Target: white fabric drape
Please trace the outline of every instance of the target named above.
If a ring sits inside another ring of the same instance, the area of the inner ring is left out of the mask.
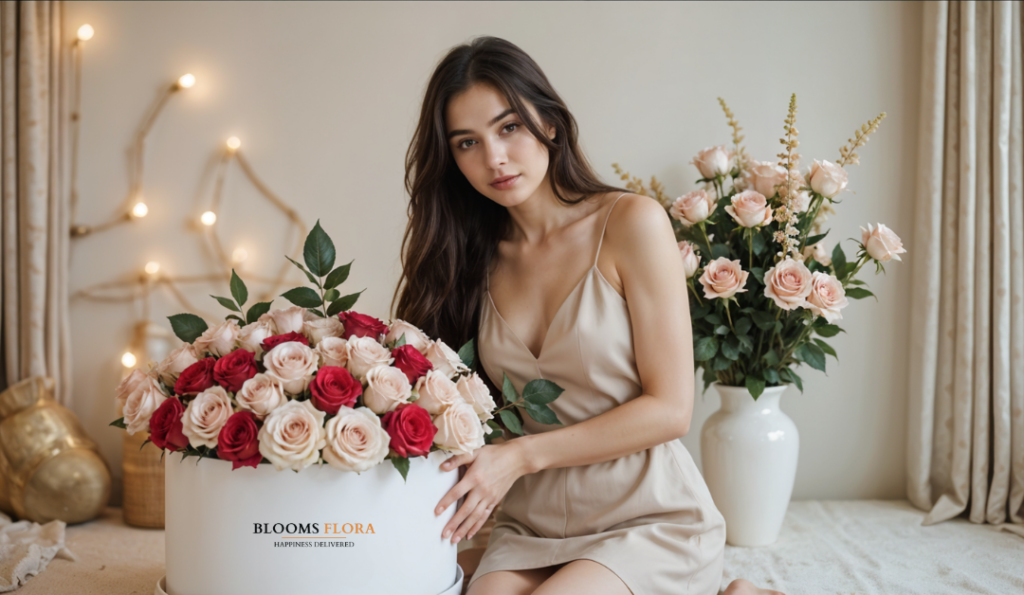
[[[55,398],[63,405],[70,405],[70,340],[68,305],[69,199],[65,187],[66,152],[68,129],[68,98],[65,72],[69,62],[62,34],[63,4],[59,1],[4,1],[0,3],[0,133],[0,240],[3,254],[0,263],[0,293],[3,302],[0,311],[0,389],[30,376],[50,376],[56,380]]]
[[[1022,91],[1021,2],[928,2],[924,10],[920,144],[913,253],[915,257],[912,303],[908,449],[908,497],[915,506],[928,512],[923,524],[930,525],[964,514],[974,523],[991,523],[1024,535],[1024,285],[1024,181],[1022,177]]]

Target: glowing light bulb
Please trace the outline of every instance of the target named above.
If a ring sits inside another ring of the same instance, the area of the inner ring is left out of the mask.
[[[181,76],[178,80],[178,86],[182,88],[190,88],[195,85],[196,80],[193,74],[188,73]]]
[[[123,366],[127,368],[131,368],[135,366],[137,362],[137,359],[135,355],[129,351],[128,351],[123,354],[121,361]]]
[[[77,38],[82,41],[87,41],[91,39],[94,35],[94,28],[88,24],[84,24],[78,29],[77,34]]]
[[[148,213],[148,208],[145,203],[140,201],[141,202],[136,203],[132,209],[132,215],[138,218],[145,217]]]
[[[234,249],[232,256],[233,263],[238,264],[242,263],[247,259],[248,255],[247,250],[241,247]]]
[[[145,272],[150,275],[154,275],[159,272],[160,268],[160,264],[155,261],[149,261],[145,266]]]
[[[239,138],[233,136],[226,140],[227,147],[231,150],[236,150],[240,148],[241,142]]]
[[[207,226],[211,226],[215,223],[217,219],[217,215],[212,211],[207,211],[202,214],[201,219],[202,223]]]

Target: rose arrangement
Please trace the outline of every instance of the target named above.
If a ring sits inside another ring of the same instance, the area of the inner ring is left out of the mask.
[[[233,270],[230,283],[231,298],[211,296],[230,311],[223,322],[209,328],[203,319],[191,313],[169,316],[173,330],[184,343],[146,372],[135,368],[115,389],[124,416],[110,424],[129,432],[149,431],[148,441],[167,451],[233,461],[232,469],[264,463],[297,472],[311,465],[324,463],[340,470],[361,473],[389,458],[405,479],[411,458],[425,456],[438,449],[458,454],[470,453],[492,440],[503,426],[515,433],[522,434],[517,409],[544,423],[559,423],[549,405],[563,390],[543,378],[529,382],[520,397],[506,376],[502,392],[506,402],[499,408],[475,368],[475,352],[472,339],[457,352],[439,339],[430,339],[422,330],[402,320],[387,322],[350,310],[362,292],[342,296],[338,288],[347,279],[352,262],[335,268],[335,246],[318,222],[306,238],[303,254],[306,266],[290,259],[317,288],[297,287],[282,294],[293,306],[271,311],[271,302],[258,302],[243,312],[249,290]]]
[[[899,237],[883,224],[864,227],[853,262],[849,261],[839,242],[827,253],[821,227],[849,183],[845,166],[860,163],[856,151],[879,126],[885,112],[863,125],[841,150],[837,163],[815,160],[805,173],[800,173],[796,123],[796,95],[792,95],[778,162],[752,160],[745,153],[738,123],[722,98],[718,98],[733,131],[733,150],[724,145],[705,148],[691,162],[700,172],[703,187],[671,200],[655,177],[651,181],[652,196],[641,181],[612,164],[631,191],[657,198],[673,221],[687,281],[693,333],[695,365],[703,368],[704,391],[714,380],[729,386],[745,386],[756,400],[766,387],[792,382],[802,391],[802,379],[793,369],[802,363],[825,372],[827,355],[838,356],[824,339],[845,331],[836,324],[849,300],[875,296],[856,275],[869,260],[876,264],[876,274],[885,270],[883,264],[906,252]]]

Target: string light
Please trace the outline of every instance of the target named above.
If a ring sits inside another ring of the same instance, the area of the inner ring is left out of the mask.
[[[88,24],[84,24],[77,30],[77,36],[78,40],[83,41],[87,41],[91,39],[94,35],[94,30],[92,26]]]
[[[212,211],[205,211],[201,216],[201,222],[207,226],[213,226],[217,219],[217,215]]]
[[[181,88],[187,89],[193,87],[196,81],[195,76],[189,73],[186,73],[179,78],[177,82],[177,86]]]
[[[148,207],[145,203],[140,201],[135,204],[131,211],[133,216],[137,218],[145,217],[148,213]]]
[[[235,264],[240,264],[244,262],[248,257],[248,253],[245,248],[239,247],[234,250],[232,254],[232,262]]]
[[[126,351],[122,356],[121,361],[124,367],[128,368],[132,368],[137,364],[137,359],[135,355],[130,351]]]
[[[227,146],[229,150],[234,151],[240,148],[241,142],[239,138],[233,136],[228,138],[226,142]]]
[[[154,275],[158,273],[160,269],[160,264],[155,261],[149,261],[145,266],[145,272],[150,275]]]

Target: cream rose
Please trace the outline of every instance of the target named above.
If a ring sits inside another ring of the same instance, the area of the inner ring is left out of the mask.
[[[802,253],[805,259],[812,258],[820,264],[824,266],[831,266],[831,258],[826,252],[822,243],[820,241],[812,246],[805,246]]]
[[[737,222],[744,227],[751,228],[766,225],[772,221],[772,209],[768,206],[765,196],[755,190],[748,190],[734,195],[731,199],[732,204],[725,207],[725,211]]]
[[[198,361],[195,351],[192,345],[186,343],[170,352],[157,366],[155,371],[161,381],[168,386],[173,386],[183,370]]]
[[[334,316],[323,318],[318,317],[314,313],[314,319],[304,321],[302,334],[309,339],[311,345],[315,347],[323,339],[327,337],[340,337],[343,333],[343,326],[340,320]]]
[[[316,346],[314,350],[320,358],[322,365],[329,366],[346,367],[348,357],[347,340],[339,337],[324,337]]]
[[[769,198],[773,197],[778,193],[777,186],[786,182],[786,178],[787,170],[776,163],[763,161],[753,161],[747,170],[745,177],[748,187],[764,196]]]
[[[695,252],[695,245],[688,241],[684,240],[677,243],[679,248],[684,267],[685,275],[688,279],[692,277],[698,269],[700,265],[700,260],[698,256]]]
[[[879,223],[874,229],[868,222],[868,229],[860,228],[862,232],[862,243],[871,257],[881,262],[886,262],[892,259],[902,261],[898,254],[906,252],[899,237],[883,224]]]
[[[714,210],[717,202],[705,191],[700,189],[688,193],[676,199],[669,209],[670,216],[679,221],[685,228],[706,220]]]
[[[812,274],[802,262],[788,258],[768,269],[764,274],[765,288],[765,296],[771,298],[778,307],[785,310],[794,310],[800,307],[809,308],[811,304],[806,300],[812,289]]]
[[[298,471],[317,462],[320,457],[320,450],[326,446],[326,431],[324,427],[325,412],[315,409],[310,400],[302,401],[290,400],[282,406],[275,409],[268,415],[258,433],[259,450],[263,457],[270,461],[278,471],[288,468]]]
[[[257,358],[261,357],[264,352],[262,345],[263,340],[275,334],[275,330],[271,319],[265,317],[263,315],[255,322],[248,324],[241,328],[238,340],[239,347],[246,350],[253,352]]]
[[[398,319],[392,322],[384,341],[387,345],[395,341],[405,335],[405,344],[410,345],[422,354],[425,352],[430,340],[428,336],[420,329],[402,320]]]
[[[389,365],[393,362],[389,351],[374,338],[368,336],[364,337],[352,337],[347,342],[347,355],[348,359],[346,366],[350,373],[357,379],[364,382],[366,373],[371,369],[380,365]]]
[[[433,369],[438,370],[450,378],[457,373],[469,371],[469,369],[462,361],[458,354],[446,344],[439,339],[429,342],[424,353],[425,357],[433,364]]]
[[[263,355],[263,363],[266,369],[266,373],[281,383],[286,394],[291,395],[299,395],[305,391],[318,367],[319,358],[308,346],[296,341],[288,341],[277,345]]]
[[[720,257],[707,264],[699,280],[703,287],[705,296],[709,299],[719,298],[726,299],[747,290],[743,288],[747,280],[749,273],[741,268],[739,260],[730,260],[724,257]]]
[[[471,405],[460,400],[446,409],[434,419],[434,425],[438,429],[434,441],[438,447],[458,454],[470,454],[484,445],[484,433],[479,418]]]
[[[206,446],[211,449],[217,446],[217,438],[220,431],[234,412],[232,406],[231,399],[223,388],[219,386],[214,386],[200,393],[190,401],[182,417],[182,432],[189,438],[189,442],[193,447]]]
[[[464,402],[454,382],[445,374],[437,370],[431,370],[418,379],[415,387],[418,394],[416,404],[424,408],[432,415],[437,415],[450,406],[459,402]]]
[[[259,373],[244,382],[239,392],[235,394],[235,400],[241,409],[250,411],[256,415],[259,419],[263,419],[275,409],[285,403],[287,399],[280,381],[267,374]]]
[[[148,375],[144,375],[141,381],[134,385],[134,389],[125,397],[122,411],[128,434],[133,435],[139,431],[148,431],[150,418],[168,396],[156,379]]]
[[[837,278],[832,275],[818,271],[813,273],[812,280],[812,289],[808,298],[811,311],[816,315],[823,316],[829,323],[842,318],[840,310],[848,305],[848,301],[845,295],[845,290]]]
[[[810,169],[808,176],[809,183],[812,190],[821,195],[830,198],[834,197],[845,189],[848,181],[847,177],[847,173],[841,166],[832,163],[827,160],[819,162],[815,159]]]
[[[226,355],[235,349],[240,332],[240,328],[234,319],[230,319],[206,330],[193,342],[194,352],[198,357],[207,352],[219,357]]]
[[[365,375],[367,386],[363,393],[363,401],[366,407],[377,414],[383,414],[393,410],[400,404],[410,402],[412,388],[406,374],[399,369],[391,366],[379,365],[369,370]]]
[[[151,378],[152,374],[147,374],[138,369],[133,369],[130,374],[123,378],[116,389],[116,399],[120,402],[123,407],[128,396],[147,378]]]
[[[390,436],[383,428],[377,415],[365,406],[354,409],[342,407],[335,416],[326,423],[326,444],[323,451],[323,458],[331,466],[343,471],[353,471],[359,473],[367,470],[381,463],[389,453]]]
[[[456,383],[456,387],[465,402],[471,405],[476,413],[480,421],[485,421],[494,418],[492,413],[497,406],[488,388],[478,374],[474,372],[469,376],[464,376]]]
[[[269,321],[273,326],[275,335],[282,334],[286,334],[290,332],[302,332],[306,314],[308,313],[307,309],[299,306],[292,306],[287,308],[269,311],[261,316],[259,320]]]
[[[703,178],[713,178],[719,175],[727,174],[730,170],[730,161],[732,157],[732,152],[726,149],[724,145],[705,148],[690,162],[695,165]]]

